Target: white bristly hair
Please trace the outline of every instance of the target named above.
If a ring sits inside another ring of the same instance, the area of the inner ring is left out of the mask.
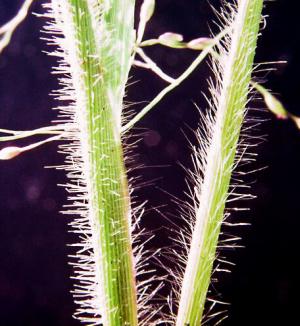
[[[56,168],[66,170],[69,181],[64,185],[69,195],[68,199],[70,204],[66,205],[63,214],[69,215],[74,219],[70,224],[74,233],[78,234],[80,242],[70,246],[78,247],[77,253],[71,257],[74,270],[75,287],[72,293],[78,306],[74,317],[91,326],[103,324],[107,325],[105,311],[101,310],[107,300],[103,287],[103,278],[100,266],[102,259],[99,241],[97,235],[101,227],[95,218],[90,200],[92,187],[89,183],[90,177],[88,133],[87,118],[87,112],[83,109],[87,106],[86,87],[83,81],[84,73],[81,67],[80,56],[78,52],[78,41],[74,26],[72,8],[69,0],[52,0],[44,5],[47,11],[43,16],[48,19],[44,29],[48,43],[56,48],[48,54],[58,58],[58,66],[53,68],[53,73],[59,75],[59,81],[60,89],[52,93],[63,104],[56,108],[59,112],[57,123],[67,128],[64,134],[65,144],[59,147],[61,152],[66,155],[65,164]],[[134,265],[137,281],[138,317],[140,326],[157,326],[161,321],[155,317],[161,308],[151,304],[162,285],[162,278],[154,277],[154,270],[149,270],[149,262],[158,252],[144,251],[144,244],[153,237],[139,228],[139,221],[144,210],[144,205],[138,205],[134,203],[128,219],[131,226],[133,247]],[[113,45],[109,44],[109,32],[102,28],[102,12],[108,9],[109,1],[102,1],[88,0],[87,4],[91,15],[91,20],[95,30],[95,34],[98,44],[113,51]],[[114,115],[116,137],[121,139],[122,102],[120,106],[120,98],[115,99],[108,88],[107,95]],[[96,82],[101,80],[102,75],[95,76]],[[91,57],[97,55],[94,53],[88,53]],[[126,58],[120,58],[121,63]],[[129,150],[125,148],[125,155]],[[123,90],[121,96],[125,95]],[[138,280],[141,274],[141,281]]]
[[[247,150],[254,145],[249,143],[250,138],[241,134],[241,125],[244,120],[247,110],[246,106],[251,98],[249,85],[244,86],[250,77],[253,69],[242,62],[239,69],[233,68],[238,60],[237,56],[241,55],[240,48],[241,36],[247,41],[245,47],[253,44],[258,34],[241,35],[245,24],[246,11],[249,7],[249,0],[241,0],[231,4],[225,3],[222,9],[217,12],[221,22],[220,28],[230,31],[216,48],[212,58],[212,70],[216,81],[209,81],[210,91],[209,110],[206,116],[202,114],[202,122],[197,134],[199,145],[193,147],[193,152],[194,171],[189,172],[192,182],[189,187],[191,199],[193,203],[189,205],[188,213],[184,214],[189,225],[186,230],[180,232],[177,243],[185,243],[187,255],[181,259],[184,267],[182,267],[175,276],[175,296],[180,299],[178,303],[179,311],[176,323],[177,326],[184,326],[185,315],[191,312],[187,306],[192,292],[196,290],[195,280],[196,274],[195,262],[200,262],[199,251],[204,257],[201,264],[206,268],[205,273],[209,271],[214,261],[216,261],[212,274],[216,271],[228,271],[227,267],[222,268],[219,264],[231,264],[218,254],[208,251],[209,243],[214,243],[214,239],[219,235],[221,224],[225,224],[230,212],[221,213],[232,200],[247,199],[253,197],[246,193],[237,191],[238,187],[247,188],[245,184],[239,180],[235,180],[235,172],[237,165],[251,162],[256,158]],[[210,308],[206,309],[201,319],[193,322],[204,324],[215,317],[223,319],[225,311],[215,312],[211,310],[221,301],[213,299],[206,299],[212,303]],[[237,83],[235,87],[240,88],[240,98],[234,98],[235,107],[228,117],[228,97],[233,86],[233,81]],[[231,237],[220,242],[215,249],[226,247],[236,247],[235,243],[238,237]],[[202,302],[206,295],[206,290],[201,287],[201,304],[199,301],[199,309],[203,309]],[[200,277],[197,286],[206,284],[207,275]],[[227,190],[219,190],[225,188],[221,182],[232,179]],[[250,54],[256,49],[248,48]],[[221,219],[216,217],[220,215],[224,217]],[[186,267],[184,276],[182,270]],[[246,53],[245,58],[249,60]]]
[[[94,258],[102,254],[98,242],[93,236],[94,232],[93,228],[97,229],[101,226],[96,225],[96,219],[92,216],[93,212],[90,206],[89,198],[90,186],[86,174],[90,172],[86,164],[88,150],[87,127],[85,123],[87,119],[87,113],[84,109],[87,104],[85,88],[82,77],[84,73],[81,68],[78,54],[76,33],[74,27],[72,8],[68,0],[53,0],[43,6],[48,10],[44,17],[49,18],[45,27],[46,33],[50,34],[48,41],[57,48],[48,54],[59,58],[59,66],[53,68],[53,74],[60,74],[59,81],[61,88],[53,94],[64,104],[58,107],[59,113],[59,122],[68,123],[71,129],[66,135],[68,143],[60,146],[60,150],[66,155],[65,165],[57,168],[66,170],[69,181],[65,186],[69,195],[68,199],[71,203],[65,206],[64,214],[75,216],[74,220],[70,224],[74,232],[79,234],[81,242],[72,246],[79,247],[76,255],[72,257],[74,269],[76,283],[73,293],[75,299],[79,306],[75,315],[79,319],[91,325],[98,325],[102,323],[103,314],[99,310],[103,303],[104,294],[101,285],[102,276],[98,264],[100,260]]]

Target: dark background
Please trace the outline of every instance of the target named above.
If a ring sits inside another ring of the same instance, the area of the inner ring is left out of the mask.
[[[298,299],[299,219],[299,197],[300,135],[293,123],[277,120],[268,112],[260,112],[259,117],[264,120],[257,133],[267,139],[254,151],[259,154],[252,168],[269,167],[246,179],[252,186],[252,193],[258,197],[247,204],[252,210],[238,214],[238,221],[251,222],[251,227],[233,230],[243,238],[240,243],[246,248],[226,252],[227,258],[237,264],[229,275],[224,273],[218,275],[219,282],[215,287],[219,300],[230,302],[228,318],[223,324],[228,326],[241,325],[245,326],[298,325]],[[66,256],[72,252],[66,245],[74,240],[68,229],[69,218],[58,213],[66,202],[66,194],[63,188],[56,186],[66,181],[62,172],[42,167],[61,164],[64,158],[56,152],[56,144],[49,144],[11,161],[0,162],[0,326],[71,326],[80,324],[71,317],[74,310],[71,294],[72,283],[68,277],[73,273]],[[146,166],[132,172],[132,176],[140,175],[141,183],[152,183],[136,191],[140,201],[148,200],[147,206],[148,210],[143,223],[147,228],[156,230],[157,238],[151,242],[151,246],[169,245],[168,233],[161,227],[167,224],[163,214],[179,215],[169,193],[185,201],[186,174],[180,165],[191,167],[190,150],[185,134],[192,142],[196,141],[189,129],[197,126],[199,116],[192,103],[196,102],[202,109],[207,105],[200,91],[206,91],[209,69],[201,67],[180,88],[170,95],[138,125],[139,132],[147,130],[135,150],[135,164]],[[10,45],[0,56],[0,128],[23,130],[48,125],[56,114],[50,109],[57,104],[48,94],[57,87],[56,79],[49,73],[56,60],[41,52],[49,49],[41,39],[40,30],[45,20],[30,15],[16,32]],[[269,16],[267,26],[260,39],[256,62],[287,60],[287,64],[276,65],[277,71],[268,73],[266,85],[278,93],[288,109],[292,112],[300,114],[299,104],[299,62],[300,54],[299,19],[295,1],[278,0],[267,4],[264,14]],[[187,40],[208,35],[210,26],[214,28],[212,11],[205,0],[158,0],[156,13],[147,30],[146,37],[154,37],[168,31],[183,33]],[[178,51],[156,47],[146,52],[169,73],[176,77],[189,64],[196,54],[191,51]],[[150,73],[134,69],[131,80],[139,82],[129,88],[127,100],[132,103],[150,99],[166,84]],[[12,17],[22,1],[0,0],[0,25]],[[36,1],[32,9],[40,14],[42,1]],[[237,208],[246,204],[237,202]],[[212,1],[214,5],[218,8],[218,1]],[[253,105],[262,107],[261,102]],[[138,110],[140,105],[131,107]],[[266,72],[258,75],[264,77]]]

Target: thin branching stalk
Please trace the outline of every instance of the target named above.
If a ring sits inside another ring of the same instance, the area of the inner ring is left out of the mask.
[[[28,13],[29,9],[31,5],[34,0],[25,0],[22,6],[16,15],[8,22],[4,25],[0,27],[0,54],[6,47],[10,42],[12,36],[17,27],[19,26],[26,17]]]
[[[153,100],[148,104],[125,125],[121,128],[124,133],[130,129],[158,104],[168,93],[172,91],[178,86],[187,78],[190,76],[190,75],[198,66],[210,53],[214,45],[218,43],[222,37],[226,35],[227,31],[225,28],[220,34],[216,36],[214,40],[202,51],[190,65],[180,76],[175,79],[169,80],[170,84],[157,94]]]
[[[56,71],[63,74],[59,81],[64,89],[58,91],[59,98],[66,103],[60,109],[63,124],[69,124],[69,130],[65,134],[69,142],[60,148],[67,154],[65,169],[68,171],[69,183],[66,187],[70,195],[71,204],[65,213],[78,216],[72,224],[74,232],[79,233],[81,240],[76,246],[80,248],[74,258],[76,286],[74,292],[75,299],[80,305],[75,315],[88,325],[121,326],[137,326],[137,301],[134,260],[132,251],[130,202],[121,143],[121,126],[122,104],[131,61],[131,54],[134,42],[133,33],[134,0],[53,0],[47,5],[52,22],[46,29],[52,34],[56,35],[52,40],[59,48],[54,54],[60,58],[60,64]]]
[[[207,145],[199,152],[195,153],[196,168],[200,175],[204,175],[203,180],[197,180],[196,195],[193,195],[200,201],[196,203],[195,222],[186,269],[182,285],[179,309],[176,326],[199,326],[202,322],[204,307],[213,268],[213,263],[216,257],[216,249],[224,214],[225,204],[230,192],[230,181],[236,160],[239,136],[247,105],[249,90],[249,86],[252,70],[263,4],[263,0],[238,0],[234,6],[228,5],[222,14],[226,20],[226,25],[230,27],[231,31],[226,38],[224,46],[219,46],[220,58],[213,63],[214,69],[218,81],[217,86],[212,88],[213,106],[216,115],[207,119],[208,126]],[[207,156],[203,162],[203,155]]]

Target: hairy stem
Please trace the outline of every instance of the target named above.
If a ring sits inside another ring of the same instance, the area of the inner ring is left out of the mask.
[[[226,49],[221,48],[221,61],[216,65],[222,72],[218,72],[219,84],[214,93],[216,115],[210,127],[209,144],[206,150],[207,154],[204,170],[204,178],[199,185],[196,196],[199,200],[200,205],[196,204],[196,222],[194,227],[189,255],[182,286],[177,322],[176,326],[199,326],[202,322],[204,307],[213,267],[213,263],[216,257],[216,249],[224,214],[225,204],[229,194],[229,185],[234,166],[241,126],[243,121],[248,98],[249,87],[261,15],[263,0],[239,0],[229,17],[232,32],[227,39]],[[201,154],[195,153],[198,158]]]
[[[69,67],[70,80],[61,79],[63,84],[67,84],[66,93],[70,89],[75,102],[72,106],[63,108],[64,115],[69,115],[78,132],[70,132],[70,137],[74,142],[65,151],[69,154],[68,159],[71,183],[68,187],[69,192],[83,192],[83,194],[71,197],[74,207],[67,213],[78,214],[79,218],[74,221],[73,226],[76,233],[83,233],[82,242],[78,245],[83,247],[76,255],[75,273],[79,283],[74,292],[80,305],[78,312],[79,318],[90,325],[101,323],[105,326],[137,326],[137,305],[134,264],[130,228],[131,214],[127,180],[121,143],[121,125],[122,103],[131,60],[131,54],[134,42],[133,31],[134,0],[52,0],[51,7],[55,21],[54,26],[65,38],[57,41],[64,52],[65,60]]]

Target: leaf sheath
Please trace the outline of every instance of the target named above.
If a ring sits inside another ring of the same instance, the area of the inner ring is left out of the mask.
[[[196,208],[195,215],[195,222],[187,264],[182,285],[177,321],[176,326],[198,326],[202,323],[204,307],[213,268],[213,263],[216,257],[217,245],[224,214],[225,204],[229,194],[231,176],[234,168],[238,146],[238,142],[247,104],[249,92],[249,86],[252,70],[263,3],[263,0],[241,0],[236,3],[236,8],[228,7],[230,11],[228,15],[226,25],[230,26],[231,31],[224,45],[219,47],[220,55],[219,61],[214,63],[215,71],[218,81],[217,86],[213,88],[212,93],[215,114],[214,118],[208,118],[208,128],[207,143],[201,151],[195,153],[195,163],[202,161],[196,168],[200,175],[204,175],[203,180],[196,180],[197,185],[195,197],[200,201],[195,204]],[[207,155],[204,163],[203,155]]]
[[[59,93],[60,99],[70,101],[70,104],[60,108],[61,116],[72,125],[74,131],[68,133],[71,143],[63,146],[63,151],[67,153],[66,168],[69,172],[70,183],[67,187],[69,193],[76,193],[70,197],[71,207],[66,213],[79,215],[72,224],[76,233],[81,234],[80,249],[75,256],[75,276],[77,283],[73,294],[80,306],[75,315],[84,322],[90,325],[119,326],[137,326],[137,306],[134,259],[132,251],[130,201],[122,148],[120,131],[121,127],[122,103],[131,60],[131,54],[133,46],[133,26],[134,0],[109,0],[105,1],[87,0],[52,0],[50,8],[55,24],[49,28],[60,36],[54,40],[60,47],[59,56],[63,58],[58,71],[65,73],[59,82],[65,87]]]

